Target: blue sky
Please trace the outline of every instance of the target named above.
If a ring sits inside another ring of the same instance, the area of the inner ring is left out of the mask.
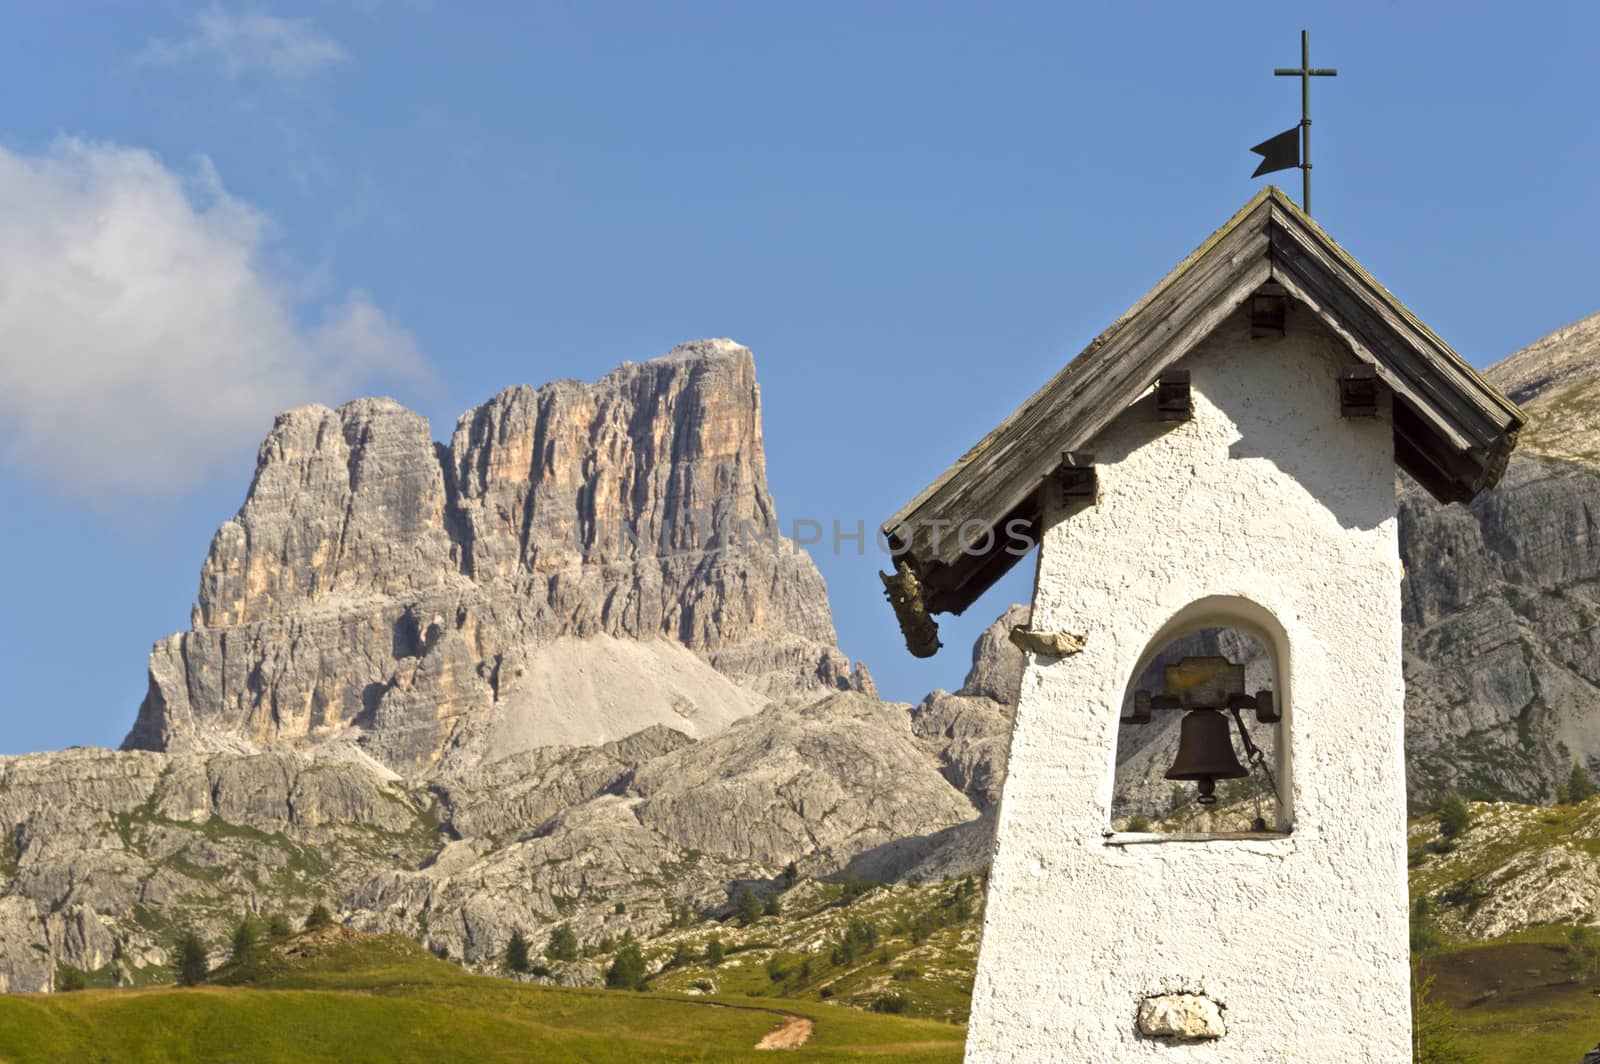
[[[692,338],[729,335],[754,349],[763,390],[770,479],[782,518],[877,524],[1017,404],[1258,188],[1248,147],[1298,120],[1298,85],[1269,71],[1298,62],[1298,30],[1311,28],[1314,64],[1341,71],[1313,85],[1317,219],[1470,361],[1482,366],[1600,306],[1600,121],[1593,113],[1600,15],[1591,5],[724,4],[287,4],[21,4],[0,36],[0,89],[11,103],[0,126],[0,552],[7,580],[0,625],[0,753],[120,741],[143,694],[150,643],[185,626],[210,535],[241,503],[259,441],[280,406],[389,393],[426,414],[442,439],[460,412],[509,384],[594,376]],[[1030,563],[943,631],[947,648],[926,664],[906,655],[874,576],[880,557],[813,550],[830,587],[841,644],[897,699],[960,683],[974,633],[1029,587]]]

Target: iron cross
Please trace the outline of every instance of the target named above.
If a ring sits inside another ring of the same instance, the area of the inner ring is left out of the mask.
[[[1274,68],[1274,76],[1297,76],[1302,82],[1301,156],[1300,165],[1303,175],[1303,189],[1302,208],[1309,215],[1311,211],[1311,178],[1310,135],[1311,119],[1309,111],[1309,94],[1310,78],[1317,76],[1337,76],[1337,70],[1329,68],[1311,68],[1309,58],[1309,32],[1303,29],[1301,33],[1302,57],[1299,69],[1283,68]]]

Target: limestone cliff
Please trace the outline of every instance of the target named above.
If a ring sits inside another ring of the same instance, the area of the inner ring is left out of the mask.
[[[661,359],[622,367],[592,385],[572,381],[510,388],[460,417],[449,447],[433,442],[425,419],[384,398],[294,409],[280,416],[260,449],[255,477],[240,512],[219,528],[203,567],[192,629],[163,641],[152,651],[148,692],[125,749],[214,750],[255,743],[303,744],[353,738],[382,763],[407,774],[504,755],[538,741],[540,716],[571,715],[573,708],[543,704],[528,677],[579,669],[559,640],[607,635],[667,644],[653,652],[680,682],[646,692],[644,716],[623,721],[611,739],[671,715],[722,719],[755,711],[766,697],[871,687],[838,650],[823,581],[809,558],[782,536],[765,475],[758,392],[752,353],[728,340],[686,343]],[[730,693],[718,672],[746,692]]]
[[[1600,768],[1600,314],[1554,333],[1492,367],[1488,372],[1531,416],[1502,484],[1467,505],[1441,506],[1412,485],[1404,485],[1400,510],[1405,612],[1408,777],[1415,799],[1455,786],[1474,796],[1548,800],[1576,760]]]

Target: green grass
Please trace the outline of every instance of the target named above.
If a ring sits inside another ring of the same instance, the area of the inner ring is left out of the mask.
[[[17,1062],[48,1061],[254,1062],[259,1061],[527,1061],[572,1062],[732,1061],[770,1058],[754,1050],[755,1043],[789,1016],[809,1017],[817,1025],[806,1047],[786,1056],[804,1060],[958,1061],[962,1051],[965,1029],[940,1022],[883,1016],[811,1002],[538,987],[466,973],[399,936],[372,936],[336,931],[300,936],[247,968],[224,967],[205,986],[190,989],[88,990],[66,994],[0,996],[0,1059]]]
[[[1497,1011],[1479,1008],[1455,1012],[1462,1048],[1475,1053],[1480,1064],[1576,1064],[1600,1037],[1600,1001],[1588,993],[1572,995],[1571,1000]]]

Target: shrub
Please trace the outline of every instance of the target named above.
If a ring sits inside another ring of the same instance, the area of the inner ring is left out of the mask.
[[[268,917],[267,924],[267,936],[274,941],[280,941],[293,936],[293,928],[287,916],[280,912],[275,912]]]
[[[79,969],[68,965],[62,965],[57,971],[53,986],[57,992],[71,992],[85,989],[87,985],[86,973]]]
[[[830,985],[820,988],[819,995],[822,999],[831,999],[835,994],[835,989]]]
[[[703,993],[711,993],[714,989],[713,984],[708,980],[701,979],[694,981],[691,985],[693,988]]]
[[[905,1012],[908,1002],[904,996],[896,993],[880,995],[873,1003],[872,1008],[874,1012],[897,1014]]]
[[[613,911],[615,915],[624,915],[626,912],[626,906],[624,902],[619,901],[615,903]]]
[[[770,980],[774,982],[781,982],[787,973],[780,956],[775,953],[768,957],[764,965],[765,970]]]
[[[784,889],[788,890],[793,888],[799,880],[799,873],[795,861],[790,861],[786,865],[782,873],[782,877],[784,882]]]
[[[830,962],[836,966],[852,964],[859,955],[872,949],[878,945],[878,933],[876,927],[872,922],[855,916],[849,922],[844,932],[830,952]]]
[[[542,978],[548,977],[551,972],[549,967],[541,963],[535,963],[530,966],[528,973],[535,977]]]
[[[767,896],[762,910],[763,915],[772,916],[780,916],[782,911],[780,900],[778,894],[774,893]]]
[[[203,981],[208,973],[208,951],[203,941],[194,932],[187,932],[180,936],[172,961],[178,982],[182,986],[194,986]]]
[[[1150,831],[1152,826],[1151,822],[1148,817],[1141,815],[1135,815],[1128,820],[1124,830],[1131,833],[1146,833]]]
[[[1487,893],[1478,877],[1469,877],[1439,892],[1438,900],[1448,906],[1465,908],[1469,913],[1475,912],[1487,898]]]
[[[531,966],[529,946],[520,928],[514,928],[505,951],[505,967],[514,973],[523,974],[528,972]]]
[[[846,903],[852,902],[875,888],[878,884],[865,880],[852,872],[847,872],[843,880],[841,898]]]
[[[578,944],[575,934],[569,924],[563,923],[553,929],[545,950],[545,958],[555,961],[575,961],[578,956]]]
[[[707,964],[714,967],[720,965],[724,959],[725,951],[720,938],[713,936],[708,942],[705,949],[705,959]]]
[[[646,978],[646,969],[642,953],[637,943],[631,937],[625,940],[605,974],[606,987],[612,989],[643,990]]]
[[[1452,838],[1462,835],[1472,824],[1472,813],[1460,794],[1452,790],[1445,795],[1439,804],[1438,815],[1441,835]]]
[[[304,922],[303,927],[305,931],[310,931],[328,927],[334,923],[332,913],[325,904],[319,902],[311,908]]]
[[[673,953],[667,962],[666,967],[671,968],[683,967],[693,962],[694,954],[687,942],[680,941],[676,945]]]

